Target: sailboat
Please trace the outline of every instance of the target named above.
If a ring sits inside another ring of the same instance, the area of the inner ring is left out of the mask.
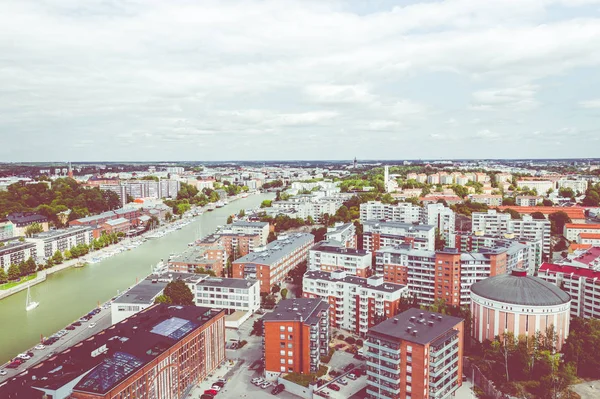
[[[30,311],[38,307],[39,303],[40,302],[35,302],[31,300],[30,286],[28,286],[27,292],[26,307],[26,311]]]

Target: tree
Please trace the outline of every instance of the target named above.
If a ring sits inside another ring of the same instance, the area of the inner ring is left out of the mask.
[[[570,188],[560,188],[559,191],[559,196],[565,198],[571,198],[571,199],[575,197],[575,195],[574,191]]]
[[[31,237],[36,234],[43,232],[43,228],[41,224],[39,223],[33,223],[27,227],[25,231],[25,235],[28,237]]]
[[[561,239],[554,245],[553,250],[554,252],[558,252],[563,251],[567,249],[567,245],[564,239]]]
[[[277,239],[277,235],[272,231],[270,231],[268,236],[267,238],[267,242],[269,243],[275,241]]]
[[[507,213],[511,215],[511,219],[515,220],[519,220],[522,218],[520,213],[517,211],[513,209],[507,208],[504,213]]]
[[[596,191],[592,190],[588,190],[588,192],[582,201],[582,205],[586,206],[595,207],[600,206],[600,194]]]
[[[232,224],[233,222],[233,216],[231,215],[229,215],[227,219],[227,224]]]
[[[551,200],[544,198],[541,203],[542,206],[553,206],[554,204]]]
[[[566,213],[562,211],[558,211],[549,215],[548,219],[551,221],[551,230],[552,234],[558,235],[562,234],[564,229],[564,225],[573,221],[570,218]]]
[[[8,279],[11,280],[15,280],[19,278],[20,276],[20,270],[19,266],[15,263],[12,263],[8,270]]]
[[[277,285],[274,285],[271,290],[272,293],[275,294],[279,292],[280,292],[281,288]]]
[[[8,281],[8,277],[4,268],[0,267],[0,284],[6,283]]]
[[[190,289],[183,280],[178,280],[173,281],[168,283],[163,292],[165,296],[169,298],[173,304],[178,305],[194,305],[194,296]]]
[[[266,208],[271,207],[272,201],[273,200],[263,200],[260,206],[260,208]]]
[[[169,222],[173,219],[173,214],[169,211],[165,213],[165,220]]]
[[[63,255],[59,250],[57,250],[52,257],[53,263],[56,264],[61,264],[63,261],[64,260]]]
[[[206,274],[210,276],[216,277],[216,273],[212,270],[207,269],[199,267],[196,267],[194,271],[197,274]]]
[[[160,295],[156,297],[154,303],[157,304],[161,303],[170,304],[172,303],[170,297],[169,297],[165,295]]]
[[[64,259],[68,260],[72,258],[73,257],[71,251],[67,249],[66,251],[65,249],[63,256],[64,254]]]
[[[262,336],[263,335],[263,331],[264,323],[262,319],[258,319],[254,321],[253,327],[251,332],[250,335]]]
[[[439,229],[436,228],[435,241],[435,249],[436,251],[445,249],[446,243],[442,235],[440,234]]]
[[[240,218],[243,218],[245,215],[245,210],[243,209],[241,209],[238,214],[239,219]]]
[[[35,272],[37,268],[37,265],[35,261],[32,257],[28,257],[27,261],[21,263],[20,269],[21,275],[25,276],[27,275]]]
[[[540,212],[533,212],[531,215],[531,217],[535,220],[545,220],[546,218],[544,214]]]
[[[288,295],[288,291],[287,288],[283,288],[280,292],[280,294],[282,298],[282,299],[286,299],[287,295]]]
[[[507,198],[503,198],[502,203],[503,206],[513,206],[516,204],[515,199],[510,197],[505,197]]]

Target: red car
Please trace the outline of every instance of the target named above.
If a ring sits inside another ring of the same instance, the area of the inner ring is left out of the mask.
[[[340,387],[337,385],[333,383],[328,386],[329,388],[335,391],[340,391]]]
[[[205,389],[204,394],[215,396],[219,392],[213,389],[208,389],[210,390],[206,390]]]

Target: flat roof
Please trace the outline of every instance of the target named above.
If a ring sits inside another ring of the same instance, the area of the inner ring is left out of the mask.
[[[148,278],[141,281],[130,289],[115,299],[114,303],[143,304],[151,303],[157,295],[158,296],[163,291],[167,284],[167,281],[157,281],[153,283],[151,279]]]
[[[350,275],[346,275],[341,278],[337,278],[334,273],[316,270],[311,270],[304,273],[304,278],[319,280],[324,280],[334,282],[342,282],[359,286],[360,287],[383,292],[390,293],[402,290],[406,288],[406,286],[400,284],[385,282],[379,285],[370,284],[368,278],[359,277]],[[377,277],[376,275],[371,277]]]
[[[91,231],[92,229],[91,227],[86,225],[84,226],[79,226],[71,226],[63,229],[55,230],[51,230],[34,235],[32,238],[41,239],[49,239],[63,236],[68,235],[82,231]]]
[[[259,282],[254,279],[232,278],[228,278],[214,277],[208,275],[200,274],[198,276],[206,276],[195,284],[198,286],[209,286],[220,287],[233,288],[246,289]]]
[[[237,259],[234,263],[255,263],[269,265],[273,265],[299,248],[310,242],[314,242],[314,236],[309,233],[295,233],[290,235],[279,236],[278,239],[268,244],[264,250],[257,249],[241,258]]]
[[[266,222],[258,222],[260,221],[255,222],[240,220],[236,221],[234,221],[232,225],[235,226],[254,227],[258,228],[262,228],[269,224]]]
[[[404,229],[408,231],[431,231],[436,227],[432,225],[406,223],[391,221],[378,221],[368,220],[363,223],[364,226],[383,227],[389,227],[393,228]]]
[[[295,299],[286,299],[279,302],[272,312],[268,313],[263,316],[263,321],[267,322],[276,321],[301,321],[307,324],[314,324],[318,322],[319,318],[319,313],[322,311],[328,311],[329,307],[329,304],[323,300],[318,298],[297,298]]]
[[[115,219],[111,219],[106,221],[105,223],[110,225],[113,226],[125,223],[129,223],[130,222],[129,219],[123,218],[117,218]]]
[[[463,319],[438,313],[412,308],[369,329],[368,336],[375,338],[392,339],[412,342],[423,345],[430,343],[443,336],[458,324],[463,321]],[[416,335],[413,335],[413,330],[417,330]],[[432,322],[431,326],[429,322]]]
[[[366,256],[370,254],[370,253],[364,250],[352,248],[349,248],[335,244],[330,241],[321,241],[311,248],[312,251],[319,251],[324,252],[341,254],[357,256]]]

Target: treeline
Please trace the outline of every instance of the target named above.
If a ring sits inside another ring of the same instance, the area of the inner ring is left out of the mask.
[[[38,212],[48,218],[51,223],[58,227],[63,227],[67,218],[63,219],[58,216],[61,212],[71,210],[67,220],[73,220],[78,218],[119,208],[121,206],[121,202],[117,194],[111,191],[104,191],[97,188],[87,188],[70,178],[59,178],[51,183],[51,187],[42,182],[32,184],[16,183],[8,186],[7,191],[0,192],[0,218],[14,212]]]

